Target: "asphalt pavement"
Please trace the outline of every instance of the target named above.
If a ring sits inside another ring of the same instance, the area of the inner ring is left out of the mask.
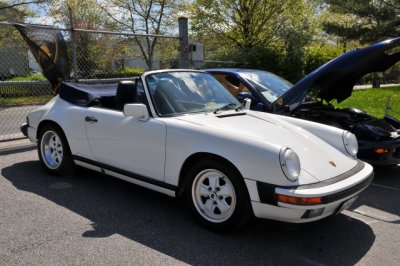
[[[388,265],[400,265],[400,167],[377,169],[374,181],[360,196],[351,209],[325,220],[304,225],[294,226],[271,221],[254,219],[245,228],[230,234],[215,234],[200,227],[191,216],[183,203],[176,199],[92,171],[81,169],[73,176],[64,178],[50,176],[40,166],[36,149],[31,145],[19,145],[20,149],[0,149],[0,265],[178,265],[182,264],[203,265]]]
[[[29,112],[34,110],[40,106],[38,105],[27,105],[25,106],[13,107],[9,107],[5,108],[0,106],[0,141],[16,139],[23,137],[22,133],[20,131],[20,127],[26,120],[26,116]]]

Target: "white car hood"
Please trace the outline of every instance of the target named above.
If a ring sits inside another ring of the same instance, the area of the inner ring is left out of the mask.
[[[206,113],[176,117],[175,119],[181,120],[212,129],[220,131],[225,131],[224,134],[234,134],[238,138],[248,138],[255,141],[271,143],[288,147],[294,150],[298,155],[300,159],[302,170],[307,172],[320,181],[329,179],[344,173],[355,167],[357,163],[356,159],[351,159],[347,156],[316,136],[307,131],[279,119],[279,116],[259,112],[247,111],[242,115],[234,111],[226,111],[218,114]]]

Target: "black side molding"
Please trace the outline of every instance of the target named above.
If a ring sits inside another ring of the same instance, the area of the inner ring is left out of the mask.
[[[80,156],[72,155],[73,159],[79,161],[98,167],[104,169],[123,175],[128,177],[134,179],[150,184],[167,189],[177,192],[178,188],[179,187],[169,184],[156,180],[137,174],[124,170],[108,165],[91,160]]]

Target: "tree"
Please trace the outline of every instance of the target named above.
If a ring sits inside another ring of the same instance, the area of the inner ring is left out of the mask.
[[[295,0],[282,1],[278,0],[223,0],[218,2],[211,0],[194,0],[192,7],[192,30],[198,34],[205,36],[215,35],[223,42],[232,42],[236,47],[247,48],[265,46],[270,44],[277,40],[277,33],[281,30],[282,24],[282,18],[294,11],[299,3],[299,1]]]
[[[18,7],[24,6],[32,4],[39,4],[44,3],[48,0],[28,0],[24,1],[18,0],[7,0],[3,2],[0,2],[0,11],[3,10],[10,9],[14,9]]]
[[[284,74],[287,79],[293,82],[297,81],[304,76],[306,61],[306,48],[312,43],[314,35],[316,31],[316,20],[313,13],[313,6],[306,1],[298,1],[295,9],[293,9],[282,17],[280,23],[281,29],[278,33],[278,35],[282,41],[285,54],[285,72]]]
[[[362,43],[369,43],[393,37],[398,37],[400,33],[400,0],[387,0],[383,1],[369,0],[350,0],[346,1],[334,0],[326,0],[324,1],[328,6],[328,11],[334,14],[350,17],[352,19],[351,23],[344,23],[340,20],[332,21],[328,21],[323,25],[326,32],[333,34],[342,38],[344,45],[344,49],[346,49],[347,41],[352,40],[356,40]],[[375,72],[372,76],[372,82],[374,87],[379,87],[379,80],[377,75]]]
[[[97,2],[112,20],[118,24],[120,30],[136,34],[149,34],[158,35],[169,31],[169,28],[174,9],[178,9],[180,1],[166,0],[139,0],[135,1],[125,0],[106,0]],[[155,54],[155,49],[160,37],[155,36],[151,37],[147,36],[142,37],[134,36],[133,38],[139,48],[142,55],[149,69],[153,69],[153,61]]]
[[[334,14],[339,14],[343,16],[347,16],[346,20],[327,21],[324,26],[324,29],[329,33],[341,37],[345,40],[358,40],[362,43],[369,43],[377,41],[379,39],[384,39],[392,37],[396,37],[400,35],[400,0],[394,0],[377,1],[373,0],[350,0],[346,1],[336,0],[327,0],[323,1],[328,5],[328,11]]]
[[[25,22],[26,18],[31,17],[35,17],[36,15],[34,11],[30,7],[40,5],[45,3],[50,0],[8,0],[2,1],[0,1],[0,21],[5,20],[12,22],[16,22],[21,23]]]
[[[103,30],[107,29],[112,30],[116,28],[115,24],[107,15],[102,8],[98,6],[96,0],[88,0],[84,1],[74,0],[53,0],[49,6],[49,15],[53,18],[55,22],[76,29]],[[114,44],[113,36],[107,35],[101,35],[93,33],[75,32],[75,40],[77,48],[77,64],[79,76],[87,78],[92,76],[96,72],[102,72],[105,76],[105,72],[113,71],[112,63],[113,65],[113,49],[109,46]],[[69,9],[71,7],[73,16],[72,26],[69,15]],[[69,56],[73,55],[70,51]]]
[[[313,6],[308,0],[290,0],[286,1],[270,0],[224,0],[217,2],[210,0],[195,0],[192,5],[192,30],[196,38],[206,43],[208,52],[210,48],[216,51],[216,54],[231,55],[233,60],[240,60],[238,65],[272,71],[281,74],[293,82],[302,77],[305,64],[305,48],[312,42],[316,24],[314,19]]]

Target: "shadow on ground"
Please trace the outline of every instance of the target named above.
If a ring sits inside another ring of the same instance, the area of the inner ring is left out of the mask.
[[[196,224],[183,204],[177,200],[110,177],[87,170],[80,169],[74,176],[67,178],[58,178],[47,175],[36,161],[26,161],[2,169],[1,174],[14,185],[17,189],[34,193],[74,212],[93,222],[93,229],[82,233],[82,237],[97,238],[118,234],[189,264],[236,265],[247,264],[328,264],[355,265],[368,251],[376,240],[372,230],[367,224],[344,215],[338,215],[324,221],[300,226],[295,230],[291,227],[284,227],[281,223],[256,219],[239,231],[226,235],[215,234],[200,227]]]
[[[353,210],[363,205],[388,213],[393,215],[400,216],[400,206],[399,202],[400,196],[400,166],[387,166],[383,167],[374,167],[375,176],[372,184],[361,194],[365,196],[359,198],[351,208]],[[400,219],[397,218],[392,221],[392,223],[400,224]]]

